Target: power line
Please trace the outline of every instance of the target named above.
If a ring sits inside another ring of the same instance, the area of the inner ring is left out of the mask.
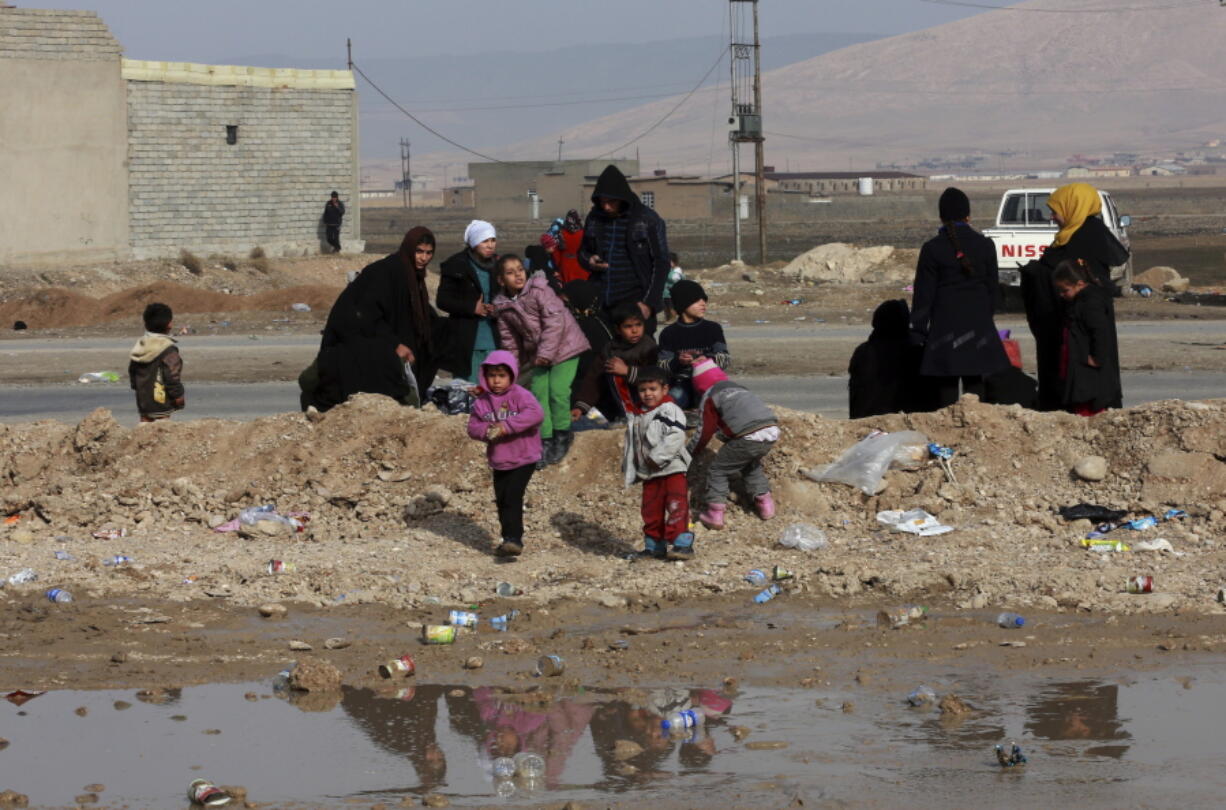
[[[653,94],[596,98],[581,100],[546,102],[531,104],[516,104],[480,106],[431,108],[425,109],[419,109],[418,113],[490,111],[514,109],[527,109],[583,105],[610,102],[666,98],[676,97],[676,92]]]
[[[385,99],[411,120],[427,131],[449,144],[463,151],[486,160],[502,164],[506,162],[471,149],[447,137],[422,121],[394,100],[367,76],[356,63],[350,62],[351,68]]]
[[[1185,3],[1172,3],[1143,6],[1126,6],[1083,8],[1057,8],[1014,6],[1004,6],[973,2],[969,0],[918,0],[923,3],[1002,11],[1040,13],[1085,14],[1150,11],[1186,8],[1205,4],[1206,0],[1195,0]]]
[[[702,77],[680,101],[662,117],[636,137],[613,149],[592,158],[590,160],[597,160],[616,153],[635,143],[650,134],[681,108],[706,81],[722,62],[725,54],[725,49],[721,48],[719,55],[715,61]]]

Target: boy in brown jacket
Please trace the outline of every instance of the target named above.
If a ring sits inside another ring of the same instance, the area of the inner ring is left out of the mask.
[[[129,374],[131,387],[134,391],[141,423],[170,418],[172,412],[185,408],[185,391],[181,381],[182,361],[175,341],[169,336],[173,315],[171,308],[163,303],[150,303],[143,312],[143,319],[146,332],[137,342],[130,353]]]

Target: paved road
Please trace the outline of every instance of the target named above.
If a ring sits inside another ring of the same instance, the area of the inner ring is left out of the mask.
[[[29,422],[47,418],[76,422],[96,407],[110,408],[122,425],[136,424],[133,396],[124,384],[68,385],[6,386],[0,397],[0,422]],[[189,408],[175,419],[219,418],[245,420],[297,409],[298,389],[295,383],[198,383],[188,385]],[[739,378],[770,402],[798,410],[815,412],[830,418],[846,418],[846,376],[785,377],[784,376]],[[1126,406],[1167,398],[1200,399],[1226,397],[1226,372],[1126,372],[1123,376]]]

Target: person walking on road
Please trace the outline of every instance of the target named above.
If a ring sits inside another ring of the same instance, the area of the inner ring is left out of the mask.
[[[325,206],[323,214],[327,243],[333,248],[334,252],[341,253],[340,233],[342,222],[345,212],[345,205],[340,199],[337,191],[333,191]]]
[[[663,291],[670,270],[669,251],[664,220],[657,213],[645,206],[631,188],[626,178],[616,166],[608,165],[598,179],[592,197],[593,206],[584,223],[580,263],[600,285],[602,307],[607,314],[626,302],[637,305],[645,322],[648,335],[655,335],[656,314],[662,307]]]
[[[948,188],[939,199],[939,213],[942,224],[937,236],[923,245],[917,264],[910,324],[913,342],[923,346],[920,375],[933,378],[937,388],[937,407],[945,407],[957,401],[960,391],[984,396],[983,378],[1007,367],[1009,361],[992,317],[999,294],[997,257],[994,242],[970,227],[970,199],[958,188]]]

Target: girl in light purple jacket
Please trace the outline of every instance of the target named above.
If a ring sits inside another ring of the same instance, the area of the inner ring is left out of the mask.
[[[509,254],[501,257],[496,265],[495,278],[503,290],[493,301],[501,346],[515,356],[525,370],[526,383],[542,407],[544,415],[541,430],[544,452],[539,468],[562,461],[571,446],[571,393],[581,354],[590,348],[583,331],[565,304],[550,287],[543,272],[538,272],[529,277],[520,258]]]
[[[469,437],[487,442],[487,458],[493,474],[493,483],[502,537],[502,541],[495,553],[500,556],[518,556],[523,551],[523,502],[526,489],[542,453],[541,439],[539,430],[543,416],[541,406],[530,392],[515,383],[519,370],[516,358],[508,351],[498,350],[490,353],[480,367],[479,376],[481,392],[472,406],[468,427]]]

